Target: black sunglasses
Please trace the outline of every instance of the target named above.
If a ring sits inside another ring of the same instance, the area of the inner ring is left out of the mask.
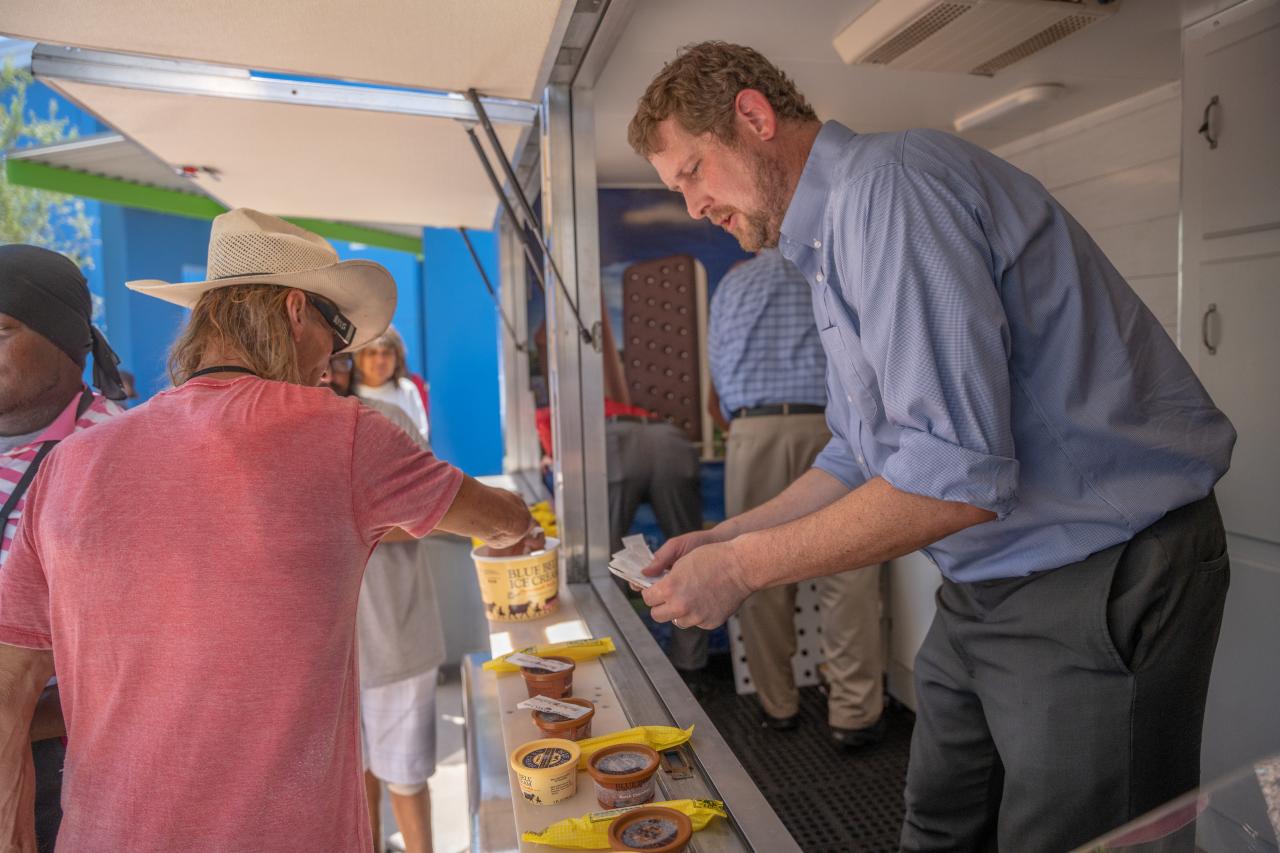
[[[327,300],[312,294],[307,294],[307,300],[322,316],[331,330],[334,342],[333,352],[337,353],[351,345],[357,331],[354,325],[337,307]]]

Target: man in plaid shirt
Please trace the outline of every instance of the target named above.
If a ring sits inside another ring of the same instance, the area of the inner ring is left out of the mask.
[[[734,517],[774,498],[806,471],[831,438],[824,414],[827,399],[825,358],[813,314],[811,288],[801,273],[776,250],[762,250],[756,257],[735,267],[722,279],[712,299],[708,335],[708,358],[722,416],[730,422],[727,444],[725,495],[727,516]],[[822,610],[823,677],[828,686],[828,720],[834,744],[850,750],[878,742],[883,735],[879,572],[854,570],[816,579]],[[754,592],[739,609],[743,640],[754,686],[763,710],[764,725],[779,732],[796,728],[800,702],[790,660],[796,653],[795,607],[797,584],[787,584]]]
[[[9,553],[25,504],[25,492],[44,458],[61,439],[121,412],[115,400],[126,397],[116,366],[117,359],[104,338],[91,324],[91,302],[86,280],[72,261],[54,252],[28,245],[0,246],[0,572]],[[55,682],[46,689],[31,728],[32,749],[37,771],[37,836],[41,851],[52,850],[61,814],[59,800],[64,730]],[[89,352],[94,354],[94,381],[104,393],[98,395],[84,385],[82,377]]]

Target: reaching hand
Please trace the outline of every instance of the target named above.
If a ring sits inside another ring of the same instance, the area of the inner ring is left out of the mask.
[[[489,546],[488,551],[488,556],[503,557],[525,555],[545,548],[546,542],[545,531],[534,522],[534,525],[520,540],[509,546],[501,548]]]
[[[677,561],[697,548],[718,541],[712,530],[703,530],[684,534],[670,539],[660,547],[654,556],[653,562],[643,570],[644,575],[657,576],[669,570]]]
[[[650,615],[658,622],[671,621],[679,628],[701,627],[707,629],[718,627],[737,611],[744,599],[752,592],[743,577],[744,573],[733,543],[712,543],[700,547],[692,546],[676,559],[669,573],[643,592],[643,598],[651,607]],[[667,543],[676,546],[685,536]]]

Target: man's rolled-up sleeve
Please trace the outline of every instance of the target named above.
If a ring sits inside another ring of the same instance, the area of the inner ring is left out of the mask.
[[[864,349],[878,378],[886,417],[899,433],[898,446],[883,465],[881,476],[899,490],[943,500],[965,502],[1005,517],[1017,503],[1019,465],[1015,454],[1010,411],[1009,328],[997,287],[997,257],[982,222],[982,209],[976,201],[964,198],[935,175],[900,165],[881,169],[851,187],[846,204],[864,213],[859,274],[844,279],[857,283],[860,292],[844,294],[859,310]]]

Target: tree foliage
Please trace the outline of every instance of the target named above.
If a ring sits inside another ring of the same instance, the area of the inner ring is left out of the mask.
[[[92,268],[92,218],[86,213],[84,201],[77,197],[11,184],[0,169],[0,243],[28,243],[64,253],[84,269]],[[78,133],[69,120],[58,116],[56,100],[50,99],[47,117],[40,117],[27,107],[27,92],[34,79],[27,69],[18,68],[7,60],[0,72],[0,152],[8,153],[15,148],[68,141],[77,137]]]

